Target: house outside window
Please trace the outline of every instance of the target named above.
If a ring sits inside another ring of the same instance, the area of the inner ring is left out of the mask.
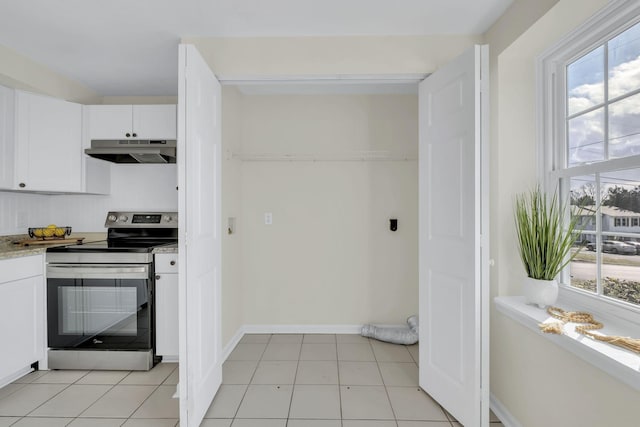
[[[564,295],[588,303],[604,312],[613,307],[631,312],[636,321],[640,315],[640,5],[628,2],[617,10],[601,17],[599,26],[590,25],[578,30],[541,58],[538,71],[541,94],[539,101],[543,140],[540,145],[540,175],[550,193],[559,187],[561,200],[572,204],[567,215],[577,215],[582,232],[573,251],[583,248],[560,276]]]
[[[628,227],[628,218],[615,218],[615,226],[618,227]]]

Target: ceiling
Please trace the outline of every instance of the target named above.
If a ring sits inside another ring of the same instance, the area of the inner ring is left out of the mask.
[[[315,36],[380,35],[482,34],[514,0],[108,0],[21,0],[3,3],[0,19],[0,43],[106,96],[131,95],[175,95],[177,91],[177,46],[181,37]]]

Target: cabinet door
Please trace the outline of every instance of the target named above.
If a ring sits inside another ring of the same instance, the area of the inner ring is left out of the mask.
[[[43,96],[16,91],[16,115],[17,168],[16,173],[17,189],[31,191],[80,192],[82,185],[82,161],[81,142],[82,116],[81,105]]]
[[[14,90],[0,86],[0,188],[6,189],[10,189],[14,188],[15,147],[14,134],[14,111],[15,97]]]
[[[0,341],[3,349],[10,349],[10,351],[0,351],[0,386],[12,379],[11,377],[35,362],[45,358],[45,331],[44,314],[45,310],[44,295],[43,260],[42,256],[36,256],[0,261],[0,268],[3,272],[0,276]]]
[[[177,118],[175,105],[133,105],[133,130],[137,139],[176,140],[176,122]]]
[[[156,278],[156,354],[161,356],[177,358],[179,353],[178,320],[178,275],[167,273],[165,274],[159,273]]]
[[[88,106],[89,112],[89,135],[90,139],[107,140],[118,140],[131,138],[133,126],[132,119],[132,105],[92,105]]]

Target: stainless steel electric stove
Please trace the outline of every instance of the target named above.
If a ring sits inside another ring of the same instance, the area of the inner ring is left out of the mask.
[[[155,292],[153,252],[155,248],[178,243],[178,220],[176,212],[109,212],[105,224],[107,228],[107,241],[48,248],[46,256],[47,273],[48,364],[50,369],[102,369],[149,370],[157,361],[155,355],[155,315],[154,296]]]

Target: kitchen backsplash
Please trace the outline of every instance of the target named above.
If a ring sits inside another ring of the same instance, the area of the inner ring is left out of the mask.
[[[19,193],[9,192],[0,192],[0,235],[23,234],[27,232],[27,228],[35,224],[44,225],[48,224],[47,220],[50,210],[50,197],[36,194]]]
[[[113,164],[111,176],[111,194],[107,196],[79,195],[47,195],[0,192],[0,235],[27,233],[28,226],[39,226],[53,223],[63,226],[72,226],[74,231],[95,232],[103,232],[106,213],[110,210],[122,210],[177,211],[178,200],[177,183],[177,170],[176,165]]]

